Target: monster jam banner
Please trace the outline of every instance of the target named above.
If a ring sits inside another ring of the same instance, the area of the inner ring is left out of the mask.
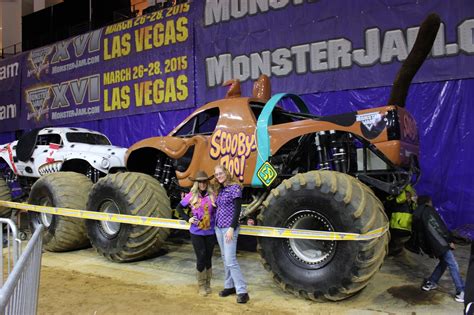
[[[270,76],[274,92],[290,92],[300,94],[391,85],[400,66],[413,45],[420,25],[428,14],[434,12],[441,17],[442,25],[439,31],[430,57],[415,77],[413,82],[425,82],[474,77],[474,4],[473,0],[429,1],[401,0],[380,1],[376,0],[350,1],[337,0],[329,1],[307,0],[208,0],[200,2],[196,26],[196,40],[197,98],[199,104],[223,97],[219,86],[227,80],[236,78],[245,83],[243,89],[244,96],[250,94],[251,87],[250,83],[263,74]]]
[[[25,53],[23,77],[22,114],[22,129],[49,125],[55,125],[151,112],[185,108],[194,106],[193,49],[193,22],[190,18],[191,4],[183,4],[132,19]]]
[[[19,93],[21,81],[21,57],[13,57],[8,59],[0,61],[0,90],[1,94],[0,101],[0,132],[9,131],[19,129],[20,103],[20,93]]]

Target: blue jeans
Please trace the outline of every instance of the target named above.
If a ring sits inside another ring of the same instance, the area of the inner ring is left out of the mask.
[[[461,278],[458,265],[453,253],[452,250],[448,250],[444,255],[439,258],[439,262],[432,274],[428,280],[432,282],[437,284],[439,280],[445,271],[447,267],[448,267],[456,289],[456,293],[464,291],[464,284]]]
[[[231,288],[235,287],[237,294],[247,293],[247,288],[246,283],[240,269],[236,256],[236,251],[239,229],[234,230],[233,238],[231,242],[225,242],[225,235],[229,228],[220,228],[216,226],[215,228],[216,236],[219,245],[224,266],[225,275],[224,288]]]

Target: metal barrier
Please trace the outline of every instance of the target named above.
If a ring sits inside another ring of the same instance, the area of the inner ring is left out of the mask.
[[[22,49],[21,42],[6,47],[0,48],[0,59],[2,59],[10,57],[18,54],[22,52]]]
[[[18,237],[18,230],[15,224],[12,220],[4,218],[0,218],[0,246],[7,247],[2,252],[0,263],[0,286],[3,286],[4,282],[4,275],[8,275],[16,264],[21,253],[21,242]],[[6,262],[5,259],[5,250],[6,252]]]
[[[0,314],[36,314],[37,308],[39,285],[41,263],[43,226],[41,224],[35,231],[32,237],[28,243],[24,251],[20,256],[12,271],[9,275],[4,285],[0,291]]]

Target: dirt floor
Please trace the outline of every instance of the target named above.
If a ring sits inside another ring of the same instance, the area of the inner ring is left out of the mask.
[[[269,305],[260,302],[243,305],[236,304],[233,297],[223,299],[214,294],[203,299],[197,296],[193,285],[179,286],[157,286],[134,284],[116,279],[90,275],[73,271],[67,271],[57,268],[45,267],[42,272],[39,306],[38,314],[175,314],[179,313],[194,314],[217,314],[266,313],[293,314],[297,313],[298,309],[285,307],[283,312],[278,306],[289,302],[284,299],[278,303],[273,303]]]
[[[214,258],[214,268],[213,295],[206,297],[199,297],[196,293],[194,270],[194,255],[190,244],[184,240],[184,243],[168,243],[167,252],[159,257],[140,262],[123,264],[112,263],[97,255],[92,248],[68,253],[43,253],[39,297],[38,314],[211,314],[384,314],[462,314],[462,305],[452,299],[453,289],[448,273],[442,278],[440,289],[433,292],[424,292],[420,290],[420,283],[434,268],[436,261],[425,257],[404,253],[397,257],[388,257],[382,268],[361,293],[345,301],[334,303],[317,303],[299,298],[285,293],[275,285],[269,273],[265,271],[258,259],[258,253],[240,251],[238,258],[249,285],[250,303],[243,305],[237,304],[234,296],[219,298],[216,293],[223,287],[223,269],[217,252]],[[463,278],[465,275],[469,246],[459,246],[456,252]]]

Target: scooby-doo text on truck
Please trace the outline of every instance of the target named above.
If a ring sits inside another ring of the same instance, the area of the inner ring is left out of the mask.
[[[421,27],[415,45],[397,76],[388,105],[335,116],[319,117],[308,113],[305,104],[297,95],[278,94],[270,98],[269,80],[264,75],[255,83],[253,97],[241,97],[239,83],[233,80],[225,98],[206,104],[193,113],[167,136],[145,139],[130,147],[126,155],[127,172],[112,174],[100,179],[92,188],[87,207],[90,211],[146,216],[171,217],[171,206],[178,202],[183,187],[191,187],[190,176],[200,169],[212,173],[216,165],[225,164],[244,186],[245,205],[241,217],[258,216],[258,225],[311,230],[362,233],[387,226],[388,220],[379,197],[398,194],[408,183],[415,181],[419,174],[418,161],[418,136],[415,121],[404,108],[404,102],[411,80],[431,49],[440,21],[436,15],[430,15]],[[386,254],[389,236],[387,232],[380,237],[366,241],[299,240],[295,239],[259,238],[260,253],[266,267],[283,290],[314,300],[340,300],[353,295],[365,287],[380,267]],[[89,220],[86,224],[89,239],[98,252],[113,261],[124,262],[142,259],[156,255],[169,233],[168,229]],[[289,112],[277,106],[284,97],[292,98],[300,112]]]

